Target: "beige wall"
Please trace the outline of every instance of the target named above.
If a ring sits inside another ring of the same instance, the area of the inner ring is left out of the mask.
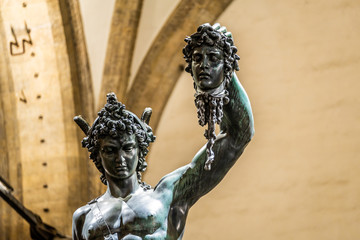
[[[224,13],[218,21],[232,32],[241,57],[238,75],[250,98],[254,112],[256,135],[238,162],[219,186],[197,203],[189,213],[184,239],[305,240],[355,240],[360,238],[360,97],[360,2],[334,0],[310,1],[236,0]],[[148,158],[149,168],[144,180],[154,185],[165,174],[189,162],[198,149],[204,144],[203,129],[197,125],[196,112],[193,102],[192,80],[189,75],[183,73],[168,104],[156,134],[157,139]],[[133,68],[134,72],[160,26],[175,5],[168,0],[154,1],[146,0],[139,34]],[[98,64],[92,64],[93,71],[103,71]],[[88,42],[88,49],[97,48]],[[91,17],[100,13],[100,8]],[[93,34],[88,32],[88,39]],[[83,0],[82,7],[86,5]]]

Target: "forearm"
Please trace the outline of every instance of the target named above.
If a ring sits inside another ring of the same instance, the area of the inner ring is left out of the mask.
[[[224,105],[223,110],[223,118],[220,127],[220,134],[217,136],[213,147],[215,158],[210,171],[204,170],[204,163],[207,158],[205,148],[201,149],[194,158],[191,164],[192,168],[196,171],[199,177],[199,182],[201,186],[201,194],[205,194],[218,184],[238,159],[251,139],[254,133],[254,122],[249,99],[244,89],[241,85],[235,73],[234,74],[227,88],[229,100],[228,104]]]
[[[224,106],[224,116],[222,122],[220,126],[221,132],[226,134],[229,139],[229,143],[236,149],[242,152],[243,149],[246,145],[251,139],[254,133],[254,122],[250,102],[248,97],[244,89],[240,83],[235,73],[234,73],[232,78],[227,89],[229,93],[229,98],[230,100],[228,104]]]

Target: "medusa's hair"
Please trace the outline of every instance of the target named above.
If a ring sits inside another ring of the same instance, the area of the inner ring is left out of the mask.
[[[198,26],[197,32],[188,37],[184,39],[187,44],[183,49],[184,58],[188,64],[185,70],[193,76],[193,73],[191,68],[192,56],[194,49],[203,45],[214,46],[218,48],[223,51],[224,55],[224,69],[225,79],[228,84],[232,76],[232,72],[235,70],[239,70],[238,62],[237,62],[240,58],[236,53],[237,49],[234,45],[232,40],[231,33],[221,33],[221,27],[218,31],[219,25],[216,23],[213,27],[208,23]]]
[[[83,147],[86,147],[90,153],[90,157],[101,174],[100,180],[106,185],[105,169],[103,167],[99,153],[100,149],[100,140],[108,136],[115,138],[125,134],[135,134],[139,149],[138,164],[136,169],[138,181],[142,184],[142,186],[147,188],[148,186],[141,182],[141,173],[146,170],[147,165],[145,158],[148,152],[148,147],[150,142],[154,142],[155,138],[151,129],[146,123],[142,121],[134,114],[126,110],[125,109],[125,105],[117,101],[116,95],[110,92],[107,96],[107,102],[104,107],[98,114],[97,118],[92,126],[89,130],[87,135],[82,142]]]

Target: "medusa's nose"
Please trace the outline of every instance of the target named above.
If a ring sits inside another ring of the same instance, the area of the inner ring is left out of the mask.
[[[204,55],[200,63],[200,68],[203,69],[209,68],[209,60],[207,56],[208,55]]]

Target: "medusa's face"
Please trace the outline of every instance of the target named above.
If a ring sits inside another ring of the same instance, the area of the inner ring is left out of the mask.
[[[106,175],[116,178],[124,179],[129,177],[133,175],[136,171],[137,166],[138,162],[138,156],[139,150],[135,135],[133,134],[129,135],[124,133],[122,136],[115,138],[108,136],[100,140],[100,156],[102,161],[102,165],[105,170]]]
[[[224,79],[224,55],[222,50],[214,46],[204,45],[194,49],[192,56],[191,65],[194,81],[197,87],[203,90],[208,90],[216,88],[220,86]]]

